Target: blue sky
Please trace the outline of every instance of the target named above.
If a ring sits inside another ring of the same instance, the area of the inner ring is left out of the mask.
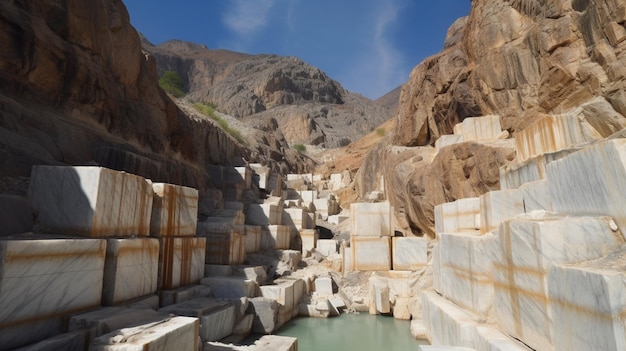
[[[150,0],[124,0],[131,17],[131,23],[153,43],[158,44],[171,39],[177,39],[203,44],[212,49],[225,49],[254,54],[264,53],[298,57],[312,65],[318,67],[349,90],[375,99],[385,94],[406,81],[412,68],[427,57],[441,51],[447,28],[458,18],[469,14],[470,0],[439,0],[435,1],[417,0],[190,0],[182,1]]]

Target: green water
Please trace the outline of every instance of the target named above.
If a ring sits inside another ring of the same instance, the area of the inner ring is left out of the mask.
[[[400,350],[405,351],[418,350],[418,345],[427,345],[426,341],[417,341],[410,335],[409,322],[397,320],[392,317],[371,315],[366,313],[358,314],[343,314],[339,317],[325,319],[321,318],[297,318],[289,322],[278,331],[276,335],[298,337],[298,351],[341,351],[356,350],[361,351]]]

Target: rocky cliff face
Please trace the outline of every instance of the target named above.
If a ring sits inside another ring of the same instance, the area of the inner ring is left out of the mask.
[[[248,55],[222,50],[212,50],[200,45],[179,41],[171,41],[155,46],[144,40],[144,47],[156,57],[159,72],[170,70],[176,71],[181,77],[188,93],[188,100],[209,102],[217,106],[220,111],[245,120],[248,125],[267,125],[269,119],[275,118],[288,143],[301,143],[334,147],[346,145],[371,131],[379,125],[393,117],[393,105],[377,104],[370,100],[346,90],[337,82],[328,77],[325,73],[295,57],[283,57],[272,55]]]
[[[158,86],[157,67],[154,58],[141,50],[140,37],[130,24],[128,14],[122,2],[98,0],[87,3],[76,1],[47,1],[29,2],[16,0],[0,2],[0,43],[3,48],[0,61],[0,176],[28,176],[32,164],[99,164],[145,176],[157,181],[165,181],[202,188],[209,183],[205,165],[213,163],[228,163],[239,157],[251,158],[251,153],[210,122],[188,117]],[[283,158],[286,168],[292,166]]]
[[[367,157],[363,168],[376,170],[377,177],[361,170],[357,189],[362,195],[381,186],[381,178],[396,207],[399,221],[407,232],[432,234],[432,210],[434,205],[480,194],[499,187],[497,169],[515,158],[513,148],[494,145],[478,147],[476,143],[462,143],[442,152],[432,161],[418,161],[416,147],[433,145],[442,135],[452,134],[454,125],[469,117],[494,114],[500,116],[502,127],[513,135],[545,115],[573,114],[586,121],[604,138],[626,127],[626,96],[623,91],[625,83],[626,45],[626,2],[618,0],[601,1],[538,0],[486,1],[473,1],[469,16],[459,19],[450,27],[442,52],[427,59],[414,69],[409,80],[402,89],[394,136]],[[399,146],[412,150],[404,159],[397,156],[409,151],[397,152]]]

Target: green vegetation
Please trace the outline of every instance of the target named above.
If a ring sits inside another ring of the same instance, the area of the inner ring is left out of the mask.
[[[386,131],[385,129],[381,127],[382,128],[377,128],[376,130],[376,134],[382,137],[386,135]]]
[[[160,87],[168,93],[178,98],[182,97],[186,94],[183,91],[183,84],[181,79],[179,75],[174,71],[165,71],[163,75],[159,80]]]
[[[215,105],[212,103],[203,104],[201,103],[194,103],[194,108],[200,112],[213,120],[226,132],[238,141],[244,145],[248,145],[248,143],[244,136],[236,129],[230,126],[227,121],[219,116],[215,112]]]
[[[293,146],[292,144],[292,149],[293,149],[300,153],[306,152],[306,146],[302,144],[294,144]]]

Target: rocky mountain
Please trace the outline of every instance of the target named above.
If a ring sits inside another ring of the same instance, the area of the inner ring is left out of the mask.
[[[245,147],[207,119],[194,117],[180,109],[158,86],[157,66],[154,57],[142,50],[140,36],[130,24],[126,8],[120,0],[106,1],[98,0],[87,3],[45,0],[36,2],[4,1],[0,3],[0,42],[3,49],[0,57],[0,176],[29,176],[32,164],[97,164],[141,175],[152,179],[203,188],[210,183],[206,169],[208,164],[226,164],[243,159],[267,163],[283,169],[304,170],[306,162],[302,156],[289,149],[283,138],[267,134],[264,142]],[[227,57],[246,57],[241,54],[223,53]]]
[[[282,57],[274,55],[250,55],[221,50],[211,50],[201,45],[180,41],[171,41],[155,46],[144,39],[143,45],[156,59],[159,72],[174,71],[182,78],[188,100],[214,104],[219,111],[241,119],[249,126],[266,125],[274,117],[289,144],[300,143],[331,147],[344,146],[373,130],[377,126],[394,117],[393,105],[378,104],[362,96],[349,92],[319,69],[310,65],[295,57]]]
[[[393,135],[368,154],[358,175],[356,189],[361,196],[380,187],[382,182],[396,208],[398,220],[406,231],[419,235],[433,234],[433,206],[465,197],[471,197],[499,188],[498,168],[516,159],[511,142],[498,145],[457,144],[438,153],[434,158],[432,146],[441,136],[453,133],[453,127],[467,118],[486,115],[498,115],[503,129],[513,136],[540,118],[550,115],[572,115],[584,122],[599,137],[606,137],[626,127],[626,97],[624,93],[626,58],[626,2],[617,0],[603,1],[537,0],[473,1],[469,16],[457,20],[450,28],[442,51],[416,66],[401,92],[399,110]]]

